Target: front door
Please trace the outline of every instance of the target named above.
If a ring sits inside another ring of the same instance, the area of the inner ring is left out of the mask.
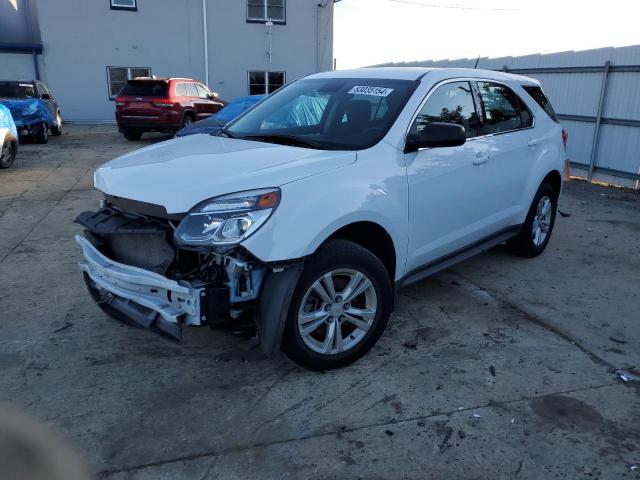
[[[464,145],[457,147],[423,149],[406,155],[409,195],[409,238],[407,272],[414,270],[476,242],[482,238],[487,217],[491,214],[489,209],[490,181],[487,170],[491,148],[485,139],[479,138],[479,125],[476,104],[470,82],[465,81],[454,81],[438,86],[431,94],[411,127],[415,134],[429,122],[442,122],[462,124],[467,131],[467,141]]]

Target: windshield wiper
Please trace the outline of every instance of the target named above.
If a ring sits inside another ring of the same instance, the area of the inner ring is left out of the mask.
[[[233,134],[226,128],[223,127],[221,130],[221,133],[225,135],[229,138],[236,139],[234,138],[238,138]],[[215,135],[215,131],[214,133],[209,134],[211,135]]]
[[[254,140],[293,146],[297,146],[316,149],[322,149],[322,144],[292,135],[276,134],[264,134],[262,135],[248,135],[242,138]]]

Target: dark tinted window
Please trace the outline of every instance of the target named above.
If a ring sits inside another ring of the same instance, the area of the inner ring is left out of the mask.
[[[35,89],[33,85],[29,83],[11,82],[0,82],[0,98],[12,98],[27,99],[36,97],[36,93]]]
[[[118,95],[125,96],[132,96],[143,97],[147,96],[152,97],[167,97],[168,86],[166,82],[138,81],[129,81]]]
[[[478,136],[477,115],[470,84],[467,82],[455,82],[446,84],[437,88],[431,95],[417,117],[411,133],[419,134],[425,125],[432,122],[439,122],[452,123],[461,125],[465,128],[468,138]]]
[[[499,84],[487,82],[478,82],[478,85],[483,105],[486,121],[481,130],[481,134],[491,134],[511,131],[519,129],[531,127],[533,124],[533,117],[522,100],[507,86]]]
[[[548,98],[544,93],[541,87],[535,86],[523,86],[524,89],[540,106],[555,122],[559,122],[556,113],[553,108]]]

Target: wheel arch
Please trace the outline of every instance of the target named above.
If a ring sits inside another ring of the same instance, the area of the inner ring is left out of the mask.
[[[384,265],[393,283],[396,275],[397,259],[395,245],[391,236],[387,230],[378,223],[371,221],[356,221],[340,227],[327,237],[320,245],[321,246],[330,240],[338,238],[351,241],[372,252]]]
[[[560,172],[556,170],[553,170],[546,175],[541,183],[547,183],[551,185],[554,190],[556,194],[556,200],[559,196],[562,188],[562,176]]]

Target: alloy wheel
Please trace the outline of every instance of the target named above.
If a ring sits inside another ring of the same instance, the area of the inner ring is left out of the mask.
[[[374,285],[366,275],[354,269],[348,268],[330,271],[318,278],[306,291],[298,313],[298,331],[305,345],[315,352],[325,355],[335,355],[352,349],[364,339],[371,328],[375,319],[377,310],[377,295]]]
[[[533,222],[532,227],[532,240],[535,247],[540,247],[545,241],[548,235],[550,229],[552,216],[552,200],[546,195],[539,200]]]

